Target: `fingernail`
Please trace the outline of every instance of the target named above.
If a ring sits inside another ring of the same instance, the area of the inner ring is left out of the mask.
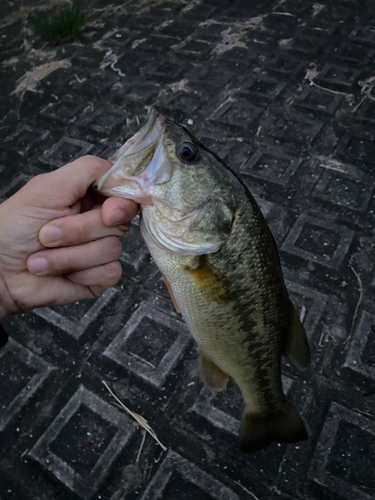
[[[62,240],[63,234],[62,230],[60,228],[53,226],[46,228],[43,232],[43,239],[45,243],[56,244],[60,242]]]
[[[41,257],[37,257],[35,258],[30,260],[28,265],[29,269],[32,273],[36,275],[40,275],[44,274],[48,267],[48,263],[46,259]]]
[[[125,222],[126,216],[126,212],[123,211],[119,209],[115,209],[111,214],[110,217],[111,225],[117,225],[122,224]]]

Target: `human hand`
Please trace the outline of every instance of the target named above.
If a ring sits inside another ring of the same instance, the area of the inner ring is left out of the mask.
[[[48,305],[58,305],[99,296],[106,289],[116,284],[121,276],[121,266],[117,259],[121,254],[121,243],[119,239],[129,228],[128,222],[137,215],[138,207],[133,201],[119,198],[110,198],[98,203],[87,191],[90,185],[111,167],[112,163],[93,156],[85,156],[53,172],[40,175],[32,179],[20,190],[0,205],[0,320],[26,309]]]

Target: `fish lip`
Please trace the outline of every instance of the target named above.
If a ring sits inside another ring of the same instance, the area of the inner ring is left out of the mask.
[[[118,162],[122,157],[139,152],[151,145],[154,142],[156,142],[158,137],[153,138],[152,131],[154,128],[158,119],[161,125],[164,125],[165,119],[163,115],[159,112],[157,108],[153,106],[147,122],[139,131],[126,141],[126,142],[120,149],[112,160],[113,166],[104,174],[90,185],[91,189],[100,190],[109,176],[118,168]],[[148,137],[154,140],[147,141]],[[138,146],[142,145],[142,147]]]
[[[156,108],[152,106],[150,115],[145,125],[125,143],[124,148],[120,157],[126,156],[131,154],[136,153],[149,146],[153,141],[150,142],[146,141],[146,144],[139,149],[139,145],[143,143],[147,138],[150,134],[156,124],[158,118],[160,123],[164,123],[164,118]],[[136,137],[138,136],[134,142],[130,143],[128,147],[126,147],[127,143]]]

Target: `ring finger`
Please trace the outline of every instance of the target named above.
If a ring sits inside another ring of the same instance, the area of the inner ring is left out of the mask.
[[[77,284],[88,286],[100,286],[106,288],[113,286],[120,280],[122,272],[121,264],[117,261],[114,261],[101,266],[99,266],[89,269],[72,273],[68,273],[66,276],[69,280]]]

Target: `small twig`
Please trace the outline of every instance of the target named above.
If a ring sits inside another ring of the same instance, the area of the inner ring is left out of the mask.
[[[163,452],[162,450],[158,458],[159,459],[154,459],[154,463],[155,463],[157,464],[160,460],[163,454]]]
[[[328,92],[338,95],[343,95],[351,99],[354,97],[353,94],[349,94],[345,92],[336,91],[319,85],[314,82],[314,78],[320,74],[320,73],[317,69],[315,64],[314,63],[312,67],[307,69],[306,72],[304,79],[308,81],[310,85],[325,91]]]
[[[330,335],[330,332],[327,326],[325,324],[324,326],[318,343],[319,348],[323,346],[323,342],[325,342]]]
[[[137,454],[136,461],[136,463],[138,463],[140,458],[141,453],[145,442],[146,436],[146,432],[144,429],[143,434],[143,436],[141,444]]]
[[[365,97],[364,96],[354,108],[353,107],[352,113],[355,113],[363,103],[365,101]]]
[[[122,402],[113,392],[109,387],[105,381],[101,381],[113,397],[127,413],[133,417],[141,427],[142,427],[148,432],[164,451],[167,451],[167,449],[160,441],[153,430],[149,425],[146,419],[140,415],[136,413],[133,412],[125,406]]]
[[[335,90],[324,87],[317,84],[312,80],[308,80],[310,81],[310,85],[325,91],[331,93],[338,95],[343,95],[347,97],[348,98],[352,98],[354,97],[353,94],[348,93],[340,91],[335,91]]]
[[[113,404],[117,407],[121,409],[123,409],[121,405],[115,402]]]
[[[339,166],[335,164],[320,164],[319,166],[323,168],[324,168],[337,171],[339,172],[346,173],[345,170],[344,170]]]
[[[118,61],[118,59],[116,59],[110,66],[112,70],[113,70],[119,74],[119,76],[123,77],[127,76],[118,68],[113,67],[115,66],[115,65]]]
[[[187,384],[187,387],[189,387],[196,384],[194,383],[196,382],[189,382],[191,383]]]
[[[299,319],[302,324],[305,318],[306,313],[306,309],[305,305],[302,305],[300,311]]]
[[[244,143],[244,139],[241,137],[229,137],[228,140],[234,140],[242,143],[243,141]]]
[[[150,362],[146,360],[140,356],[136,354],[129,351],[129,354],[148,365],[152,368],[154,369],[157,367]]]
[[[354,408],[353,410],[361,414],[363,414],[373,418],[375,416],[367,412],[357,409]]]
[[[238,485],[247,493],[252,496],[255,500],[259,500],[258,497],[254,496],[256,495],[254,494],[247,489],[238,481],[233,481]]]
[[[74,75],[78,83],[82,83],[86,80],[84,79],[80,79],[77,75],[76,73],[75,75]]]
[[[144,484],[148,483],[149,478],[151,474],[152,467],[152,463],[150,463],[146,468],[143,475],[143,479],[142,483]]]
[[[359,297],[354,314],[351,326],[350,332],[345,342],[345,347],[349,347],[348,346],[351,340],[354,327],[355,323],[358,313],[359,307],[362,301],[363,297],[363,288],[362,281],[359,275],[352,265],[350,263],[349,266],[355,275],[357,279],[360,293]]]
[[[361,91],[368,99],[374,101],[375,103],[375,98],[371,93],[375,84],[375,77],[370,77],[370,78],[364,81],[358,81],[358,85],[361,86]]]

